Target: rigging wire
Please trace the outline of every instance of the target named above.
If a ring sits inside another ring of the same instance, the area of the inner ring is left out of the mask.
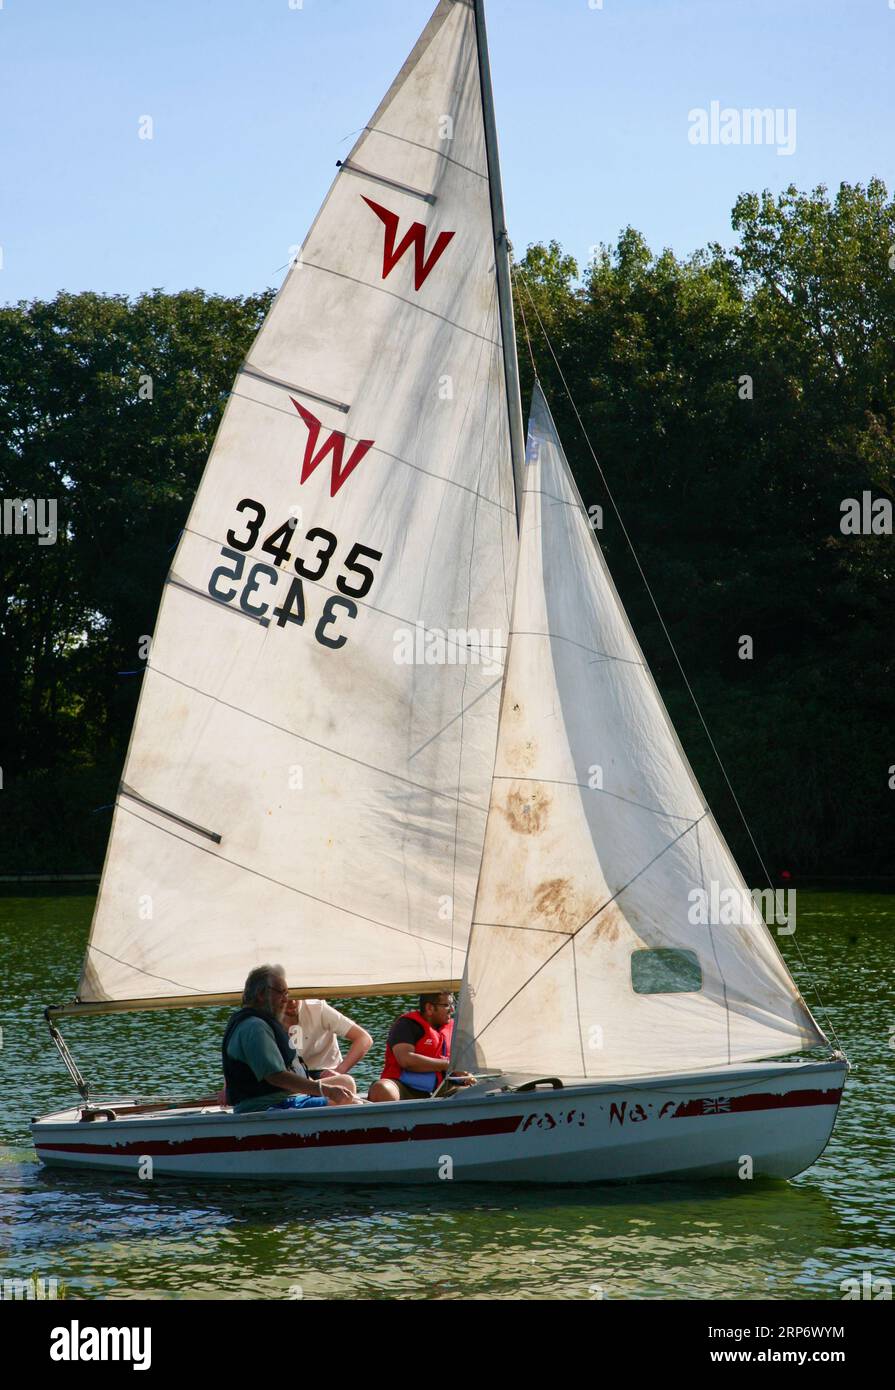
[[[525,338],[528,349],[535,381],[539,380],[533,349],[521,296],[516,295],[516,303],[518,303],[522,319]],[[511,261],[511,272],[514,278],[519,278],[516,268]]]
[[[526,278],[520,268],[512,266],[513,275],[524,289],[555,367],[584,439],[656,615],[704,731],[771,891],[775,892],[773,881],[762,856],[691,685],[618,507],[577,406]],[[801,964],[807,975],[821,1011],[824,1015],[836,1048],[842,1050],[829,1012],[822,999],[815,980],[794,933],[792,939]],[[520,295],[518,300],[533,367],[534,357]]]

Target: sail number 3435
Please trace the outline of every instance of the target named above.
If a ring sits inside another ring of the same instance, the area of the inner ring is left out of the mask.
[[[237,600],[241,609],[266,627],[273,617],[280,628],[290,624],[304,625],[306,610],[303,581],[322,581],[340,544],[334,533],[316,525],[308,530],[302,547],[307,553],[294,555],[295,575],[281,604],[273,608],[263,595],[272,599],[281,574],[280,567],[294,560],[290,547],[296,543],[295,520],[285,522],[264,539],[259,549],[272,557],[273,563],[256,562],[246,571],[246,554],[256,546],[266,519],[266,509],[259,502],[246,498],[237,503],[236,511],[242,514],[242,524],[229,530],[220,554],[228,563],[215,567],[207,588],[212,597],[226,604]],[[376,576],[370,565],[382,560],[382,553],[360,543],[353,544],[342,562],[342,571],[335,576],[336,592],[325,601],[322,614],[315,628],[316,641],[335,650],[345,645],[349,635],[339,628],[343,621],[356,619],[358,609],[355,600],[367,596]]]

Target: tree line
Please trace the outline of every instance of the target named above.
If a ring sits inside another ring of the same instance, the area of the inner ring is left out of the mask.
[[[554,242],[531,246],[513,268],[524,402],[537,367],[582,493],[622,598],[697,775],[746,875],[820,876],[881,875],[891,871],[895,824],[892,501],[895,472],[895,208],[880,179],[867,184],[739,197],[732,212],[733,246],[712,245],[686,258],[652,250],[632,227],[582,268]],[[90,872],[99,869],[160,591],[234,377],[274,295],[272,290],[244,297],[155,291],[136,297],[79,293],[0,308],[0,489],[3,498],[58,498],[58,534],[53,545],[13,533],[6,513],[0,545],[0,872]]]

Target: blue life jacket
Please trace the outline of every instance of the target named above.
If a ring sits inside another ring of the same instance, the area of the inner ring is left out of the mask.
[[[258,1017],[270,1028],[283,1060],[283,1070],[290,1070],[297,1053],[290,1043],[288,1033],[281,1023],[271,1014],[251,1007],[243,1007],[231,1016],[226,1027],[222,1045],[222,1063],[226,1086],[227,1104],[234,1106],[245,1100],[271,1095],[273,1088],[263,1078],[258,1080],[249,1065],[228,1055],[228,1043],[237,1026],[245,1019],[251,1017]]]

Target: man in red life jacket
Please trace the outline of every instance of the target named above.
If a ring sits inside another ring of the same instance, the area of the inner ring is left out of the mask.
[[[399,1017],[393,1024],[388,1035],[384,1067],[380,1079],[369,1089],[369,1101],[389,1101],[430,1098],[438,1093],[445,1094],[444,1080],[450,1069],[450,1050],[453,1027],[454,1000],[452,994],[421,994],[418,1008]],[[476,1078],[464,1075],[461,1081],[452,1076],[451,1090],[457,1085],[471,1084]]]

